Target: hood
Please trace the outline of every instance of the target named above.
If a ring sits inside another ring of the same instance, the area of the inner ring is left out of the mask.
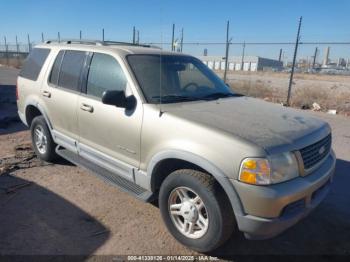
[[[325,122],[298,110],[288,108],[258,99],[246,97],[231,97],[208,102],[204,101],[162,105],[163,109],[166,113],[204,125],[211,128],[215,128],[246,140],[263,148],[270,154],[288,150],[290,151],[299,149],[315,142],[327,135],[330,131],[329,125]]]

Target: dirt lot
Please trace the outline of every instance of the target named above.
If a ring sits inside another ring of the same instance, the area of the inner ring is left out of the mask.
[[[36,159],[25,145],[30,142],[29,132],[17,121],[4,121],[7,115],[14,115],[14,88],[4,86],[14,84],[9,74],[17,75],[14,71],[0,72],[0,113],[0,167],[7,163],[8,172],[0,176],[0,255],[9,254],[73,254],[88,255],[163,254],[197,254],[177,243],[170,235],[163,224],[157,206],[143,203],[110,185],[105,183],[89,173],[62,160],[54,164],[43,163]],[[233,236],[229,242],[211,255],[222,257],[230,255],[261,254],[269,254],[350,255],[350,192],[349,188],[350,178],[350,118],[319,113],[312,113],[329,122],[333,129],[333,146],[337,155],[337,167],[332,191],[323,203],[307,218],[277,238],[265,241],[248,241],[239,233]]]
[[[298,108],[307,107],[312,108],[312,104],[315,102],[321,106],[321,111],[327,111],[330,109],[336,109],[341,114],[350,116],[350,76],[297,73],[294,77],[292,89],[291,106]],[[233,90],[243,94],[279,103],[285,103],[286,101],[290,73],[264,72],[238,72],[229,72],[227,82],[232,86]],[[218,72],[221,76],[223,72]]]

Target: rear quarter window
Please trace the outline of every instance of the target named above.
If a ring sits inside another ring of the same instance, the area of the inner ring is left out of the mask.
[[[36,81],[45,62],[50,52],[50,49],[44,48],[34,48],[29,55],[26,60],[21,71],[20,72],[19,76],[26,78],[30,80]]]

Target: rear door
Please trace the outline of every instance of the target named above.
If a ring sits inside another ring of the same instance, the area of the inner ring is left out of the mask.
[[[102,93],[106,90],[117,90],[124,91],[128,95],[132,95],[125,72],[120,61],[115,57],[108,54],[100,53],[94,53],[91,59],[90,66],[86,76],[86,82],[85,89],[79,99],[78,106],[78,117],[80,138],[79,139],[79,153],[84,157],[102,166],[111,171],[122,175],[133,181],[133,168],[139,166],[140,152],[140,137],[142,118],[142,104],[138,102],[135,109],[129,110],[110,105],[106,105],[101,102]]]
[[[81,75],[85,62],[88,53],[84,51],[66,50],[62,50],[57,54],[56,58],[48,75],[48,81],[43,85],[42,92],[43,99],[45,102],[45,109],[53,127],[52,133],[55,139],[55,141],[71,151],[77,152],[77,141],[79,136],[77,112],[78,97],[81,91]]]

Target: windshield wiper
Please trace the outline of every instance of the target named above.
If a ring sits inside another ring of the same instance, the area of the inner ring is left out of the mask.
[[[152,99],[157,99],[158,101],[162,100],[161,101],[166,103],[168,102],[172,102],[189,101],[193,101],[198,99],[195,97],[186,96],[176,95],[165,95],[163,96],[153,96]]]
[[[204,96],[200,98],[203,99],[208,99],[208,100],[212,99],[216,99],[230,97],[239,97],[243,96],[242,94],[234,93],[229,93],[215,92],[217,93],[212,93]]]

